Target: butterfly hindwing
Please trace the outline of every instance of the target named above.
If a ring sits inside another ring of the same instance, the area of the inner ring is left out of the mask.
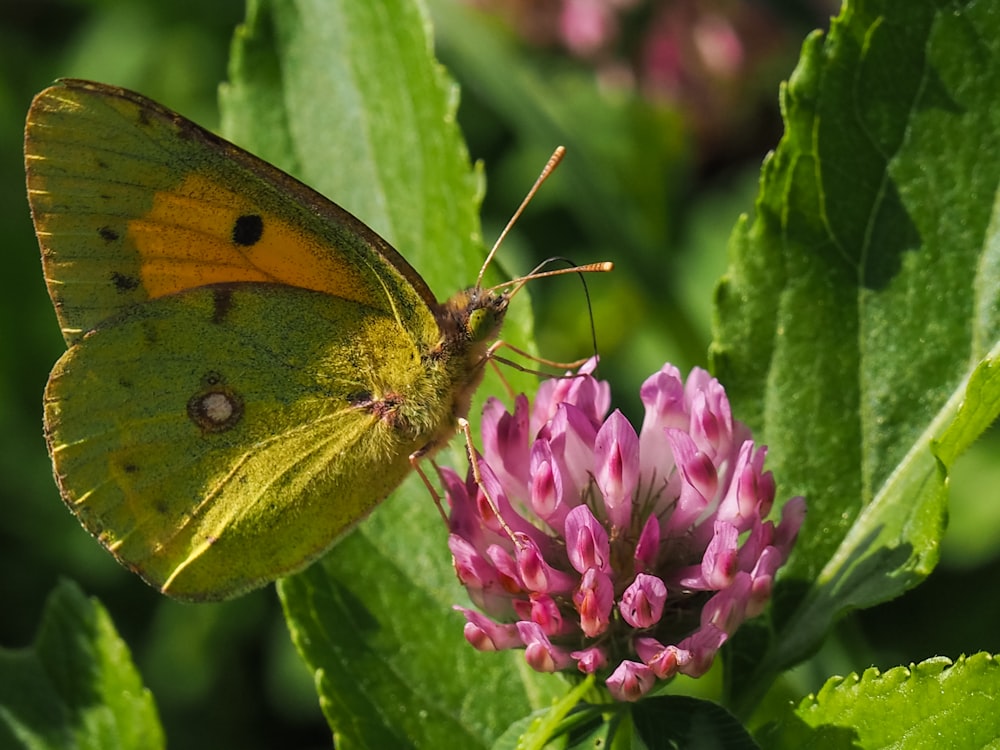
[[[393,317],[348,301],[309,291],[266,284],[215,285],[149,301],[103,324],[65,354],[52,373],[45,401],[46,433],[63,496],[83,522],[121,561],[168,594],[191,599],[227,597],[297,569],[326,549],[337,535],[363,516],[397,484],[409,469],[408,457],[422,441],[393,422],[393,398],[424,381],[419,352]]]

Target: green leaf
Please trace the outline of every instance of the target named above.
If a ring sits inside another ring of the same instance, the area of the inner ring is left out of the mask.
[[[461,284],[472,285],[482,259],[478,217],[481,175],[469,169],[468,156],[453,119],[458,93],[430,55],[427,20],[415,3],[373,4],[256,0],[249,4],[247,21],[237,33],[230,66],[230,83],[223,88],[223,121],[227,134],[294,174],[359,217],[410,258],[439,294],[452,292],[456,275]],[[433,241],[435,253],[424,251]]]
[[[593,690],[593,680],[580,684],[550,708],[516,723],[497,741],[492,750],[539,750],[550,747],[582,748],[627,748],[653,750],[674,748],[728,750],[754,750],[758,746],[743,726],[733,715],[717,704],[687,696],[674,695],[649,697],[635,703],[612,702],[600,704],[580,702],[585,693]]]
[[[95,599],[87,599],[74,583],[61,582],[50,596],[33,646],[20,650],[0,649],[0,748],[92,748],[96,750],[128,749],[147,750],[165,747],[165,741],[153,699],[132,663],[128,649],[115,631],[107,612]]]
[[[578,705],[588,693],[594,690],[594,678],[592,674],[555,701],[550,707],[538,711],[515,722],[502,734],[492,746],[492,750],[541,750],[549,745],[549,742],[561,734],[566,718]]]
[[[454,119],[458,91],[433,57],[426,14],[417,2],[405,0],[378,3],[260,0],[250,3],[247,20],[235,37],[229,83],[223,90],[224,120],[228,136],[291,172],[351,211],[400,249],[439,294],[472,285],[485,254],[479,232],[480,175],[469,166],[467,153]],[[548,691],[563,689],[561,679],[529,674],[519,654],[479,654],[463,640],[463,619],[451,607],[468,599],[454,577],[447,545],[447,529],[420,481],[409,481],[322,561],[303,574],[278,583],[293,640],[315,676],[323,709],[341,747],[487,746],[507,725],[549,700]],[[504,339],[528,347],[529,301],[519,295],[505,324]],[[501,392],[497,382],[488,378],[479,394]],[[504,375],[516,384],[533,381],[513,372]],[[465,467],[461,445],[454,463]]]
[[[872,667],[862,674],[831,678],[816,695],[810,695],[797,706],[790,706],[780,720],[759,733],[763,746],[774,750],[845,747],[914,749],[932,747],[976,748],[995,747],[1000,731],[1000,712],[996,711],[1000,693],[1000,666],[992,655],[981,653],[954,662],[939,656],[908,668],[897,667],[882,673]]]
[[[731,714],[720,706],[710,702],[684,696],[663,696],[640,701],[635,705],[632,715],[636,735],[649,750],[656,750],[660,748],[684,748],[690,750],[754,750],[757,745],[740,722]]]
[[[827,36],[816,33],[805,43],[800,63],[781,95],[787,133],[764,167],[755,219],[742,221],[732,238],[730,271],[718,290],[714,368],[728,389],[737,416],[750,424],[770,447],[769,462],[783,496],[806,495],[810,513],[779,591],[775,638],[762,663],[735,683],[736,705],[746,711],[776,671],[808,655],[839,613],[891,599],[921,581],[935,565],[945,520],[947,474],[956,456],[1000,413],[1000,250],[997,178],[1000,173],[1000,112],[994,104],[1000,85],[1000,15],[990,3],[870,0],[846,4]]]
[[[441,519],[407,509],[410,499],[398,494],[358,532],[348,537],[319,564],[299,575],[279,581],[279,589],[295,643],[315,674],[323,710],[336,733],[338,747],[489,747],[494,737],[515,719],[528,714],[535,705],[551,698],[531,685],[540,677],[526,670],[521,652],[485,654],[474,651],[462,638],[463,618],[450,607],[463,596],[452,572]],[[562,689],[562,681],[549,677],[552,689]],[[398,524],[399,514],[407,518],[408,524]]]

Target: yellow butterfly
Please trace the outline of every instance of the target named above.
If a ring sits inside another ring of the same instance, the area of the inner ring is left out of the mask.
[[[473,287],[440,304],[417,272],[389,244],[353,216],[289,175],[136,93],[97,83],[66,79],[39,94],[30,106],[25,137],[27,187],[48,289],[69,349],[52,370],[44,398],[45,433],[62,497],[88,530],[124,564],[167,595],[192,601],[228,598],[295,571],[317,557],[398,485],[411,468],[411,456],[432,452],[453,435],[469,405],[505,316],[509,294]]]

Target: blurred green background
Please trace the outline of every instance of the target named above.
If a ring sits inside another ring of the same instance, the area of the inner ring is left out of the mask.
[[[751,211],[761,159],[782,134],[777,107],[778,83],[791,73],[803,36],[837,10],[832,1],[679,0],[641,3],[601,23],[569,16],[562,1],[478,0],[482,14],[439,0],[431,3],[440,57],[462,86],[461,122],[473,158],[485,163],[484,235],[494,238],[557,143],[570,148],[564,164],[535,200],[500,256],[510,274],[524,273],[549,256],[565,256],[579,263],[613,259],[615,273],[588,278],[603,376],[613,382],[616,405],[641,422],[638,385],[668,359],[683,369],[706,364],[714,284],[725,268],[727,238],[740,212]],[[84,77],[137,89],[209,128],[217,126],[216,88],[225,77],[229,38],[244,14],[240,0],[154,2],[150,0],[0,1],[0,222],[8,266],[0,275],[0,501],[5,512],[0,535],[0,647],[19,648],[31,642],[47,594],[59,576],[70,576],[106,605],[157,700],[172,747],[325,747],[330,739],[307,674],[289,644],[273,588],[221,605],[185,606],[166,600],[119,567],[83,530],[58,499],[41,434],[41,396],[49,368],[64,349],[45,289],[24,191],[21,145],[24,116],[32,96],[58,76]],[[1000,570],[1000,435],[995,428],[960,462],[953,481],[952,523],[940,568],[923,586],[900,600],[851,617],[815,660],[799,669],[786,686],[792,696],[815,688],[830,674],[980,650],[1000,651],[1000,599],[980,593]],[[571,359],[590,354],[590,318],[578,278],[537,282],[533,289],[540,352],[551,359]],[[937,613],[934,631],[915,631],[906,625],[928,608]],[[956,603],[976,601],[976,618]]]

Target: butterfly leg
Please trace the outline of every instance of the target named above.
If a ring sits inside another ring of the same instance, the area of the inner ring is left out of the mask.
[[[499,525],[513,542],[517,543],[514,533],[502,516],[495,501],[483,482],[479,464],[479,456],[473,444],[470,424],[466,418],[458,418],[459,430],[463,433],[466,443],[466,449],[475,482],[485,498]]]
[[[421,449],[409,455],[409,462],[424,484],[431,496],[439,513],[447,526],[449,521],[448,515],[443,506],[440,495],[422,468],[421,463],[426,453],[426,449]],[[433,459],[429,459],[436,470],[438,466],[434,463]]]
[[[505,341],[499,340],[492,345],[488,351],[487,356],[492,357],[496,360],[509,364],[519,370],[534,373],[536,371],[519,366],[503,358],[495,356],[495,352],[502,347],[508,349],[516,354],[536,363],[558,369],[567,370],[574,370],[580,367],[588,361],[593,355],[569,362],[562,362],[551,360],[532,354]]]

